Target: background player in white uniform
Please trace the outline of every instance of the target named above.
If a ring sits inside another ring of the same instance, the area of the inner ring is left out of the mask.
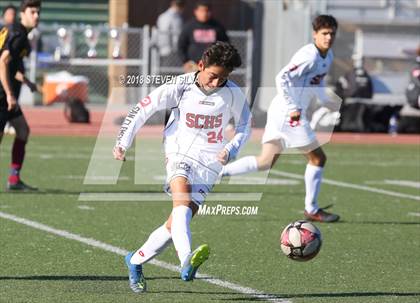
[[[324,166],[326,162],[326,156],[318,143],[314,132],[310,127],[306,117],[306,111],[312,98],[316,95],[319,100],[327,106],[337,111],[339,104],[329,100],[323,87],[323,78],[327,73],[333,60],[333,55],[330,49],[333,43],[338,25],[334,17],[327,15],[321,15],[313,20],[313,35],[314,43],[306,45],[297,51],[288,65],[284,67],[276,77],[277,95],[273,100],[268,110],[265,130],[262,141],[262,153],[258,156],[250,156],[242,158],[225,166],[223,170],[223,175],[234,175],[261,170],[266,170],[272,167],[284,148],[297,148],[302,150],[308,160],[305,173],[305,183],[306,191],[304,216],[308,219],[323,222],[333,222],[338,220],[339,216],[327,212],[319,207],[317,199],[321,183]]]
[[[166,84],[156,89],[134,107],[127,116],[121,127],[113,153],[116,160],[124,160],[126,151],[130,146],[135,135],[150,116],[158,110],[171,109],[172,112],[164,132],[168,191],[172,194],[173,210],[167,221],[153,232],[141,248],[127,255],[125,259],[129,270],[130,287],[135,292],[142,292],[146,290],[146,284],[142,271],[142,264],[155,257],[173,240],[181,265],[181,278],[186,281],[192,280],[199,266],[208,258],[209,250],[208,245],[202,245],[191,253],[191,242],[190,221],[215,183],[223,165],[236,155],[249,136],[251,115],[248,105],[240,88],[227,79],[232,70],[241,65],[241,59],[236,49],[227,42],[216,42],[203,53],[198,72],[178,76],[175,84]],[[231,118],[235,119],[236,131],[235,136],[229,142],[225,139],[224,131]]]

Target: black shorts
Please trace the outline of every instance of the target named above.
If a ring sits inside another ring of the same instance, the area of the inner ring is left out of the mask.
[[[7,108],[4,109],[2,106],[0,109],[0,133],[3,133],[6,123],[11,120],[18,117],[23,115],[23,114],[19,105],[17,105],[17,107],[11,111],[7,111]]]
[[[17,105],[15,109],[9,112],[7,109],[8,106],[7,99],[5,92],[1,88],[0,93],[0,132],[2,133],[4,130],[6,123],[11,120],[18,117],[23,115],[23,114],[19,105]],[[13,87],[13,93],[15,97],[16,95],[16,100],[19,98],[21,85],[19,83]]]

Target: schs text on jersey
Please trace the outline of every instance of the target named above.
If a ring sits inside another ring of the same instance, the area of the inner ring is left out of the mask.
[[[220,127],[222,124],[223,113],[220,113],[220,114],[216,116],[199,114],[191,113],[187,113],[186,116],[186,123],[187,127],[192,128],[212,129]]]

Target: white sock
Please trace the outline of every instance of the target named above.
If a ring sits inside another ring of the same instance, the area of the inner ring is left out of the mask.
[[[171,227],[172,239],[180,261],[182,266],[190,253],[191,253],[191,238],[190,223],[192,216],[192,211],[189,207],[181,205],[174,208],[172,212],[172,223]]]
[[[254,172],[258,171],[258,166],[257,161],[255,156],[246,156],[224,166],[222,171],[222,175],[225,176],[230,176]]]
[[[164,224],[151,233],[149,237],[142,247],[135,252],[132,257],[130,261],[133,264],[142,264],[148,261],[163,251],[171,242],[171,234],[166,227],[166,222]]]
[[[313,214],[317,212],[319,208],[318,205],[318,196],[320,188],[322,181],[323,167],[315,166],[307,163],[305,174],[305,187],[306,191],[305,202],[305,209],[308,213]]]

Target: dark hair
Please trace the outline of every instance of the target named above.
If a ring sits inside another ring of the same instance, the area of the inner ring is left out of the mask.
[[[3,8],[2,14],[4,17],[4,13],[5,14],[7,10],[11,9],[15,11],[16,14],[17,10],[17,9],[14,5],[10,4],[8,5]]]
[[[171,0],[171,5],[175,5],[179,7],[184,7],[185,5],[185,1],[183,0]]]
[[[20,12],[24,12],[28,7],[33,7],[40,8],[41,6],[41,0],[22,0],[20,7]]]
[[[200,6],[204,6],[210,9],[211,9],[211,5],[209,1],[203,0],[199,0],[195,3],[194,8],[195,9],[196,9]]]
[[[338,24],[335,18],[331,15],[318,15],[313,21],[312,23],[313,29],[316,32],[323,28],[329,28],[336,29],[338,28]]]
[[[242,62],[241,63],[241,58],[238,52],[234,46],[227,42],[217,41],[208,47],[204,52],[202,56],[202,60],[205,67],[208,67],[213,65],[220,66],[229,70],[229,71],[233,71],[233,69],[240,66]]]

